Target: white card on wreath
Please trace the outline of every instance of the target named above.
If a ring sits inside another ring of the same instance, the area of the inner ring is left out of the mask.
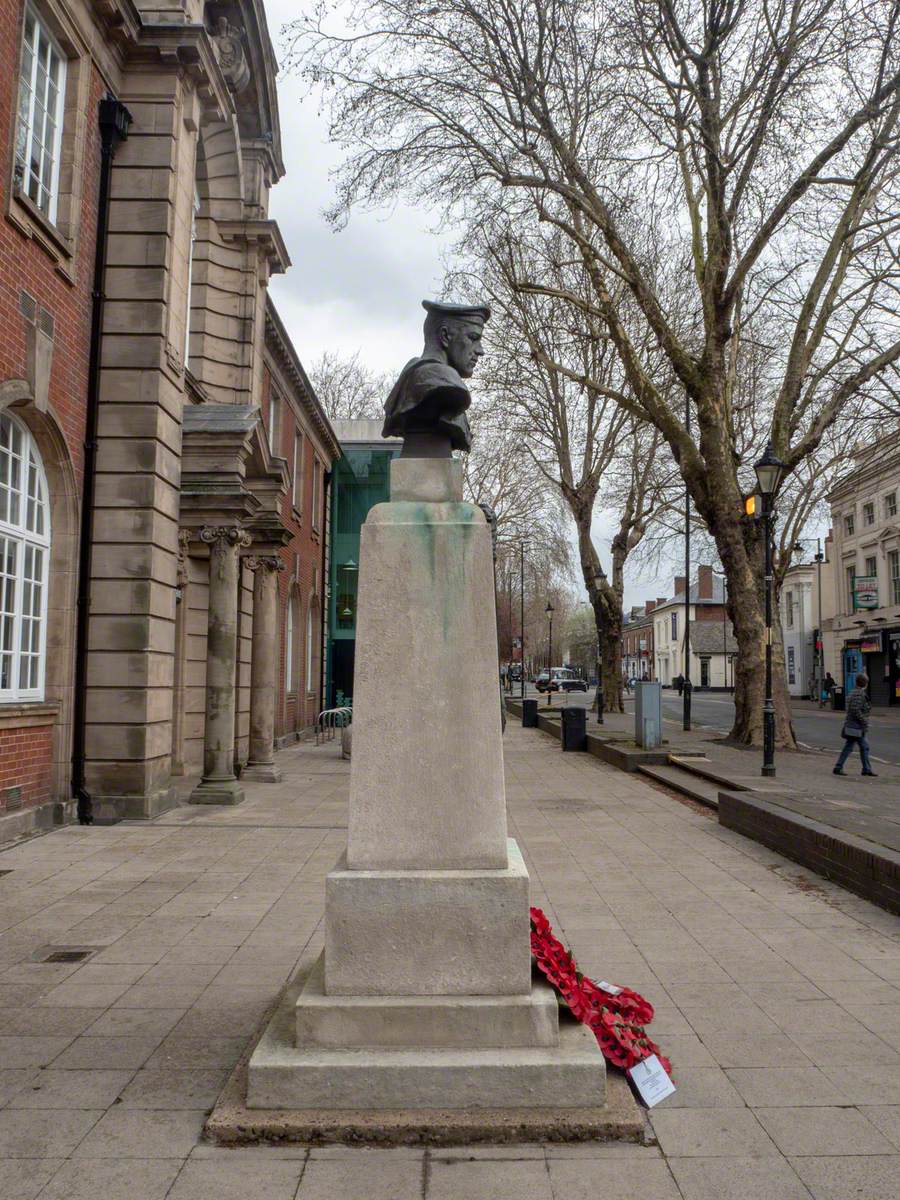
[[[675,1086],[660,1062],[658,1056],[653,1054],[630,1069],[628,1074],[648,1108],[652,1108],[662,1100],[676,1091]]]

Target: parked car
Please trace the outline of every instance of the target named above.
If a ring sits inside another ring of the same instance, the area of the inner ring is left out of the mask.
[[[539,673],[535,682],[536,689],[540,692],[565,691],[563,692],[580,691],[585,692],[589,689],[585,680],[577,676],[575,672],[569,668],[557,667],[548,672],[546,669]]]

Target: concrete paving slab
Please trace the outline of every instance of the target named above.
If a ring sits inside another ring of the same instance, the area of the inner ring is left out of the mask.
[[[782,1152],[792,1157],[803,1156],[821,1156],[825,1152],[849,1155],[890,1155],[896,1149],[890,1141],[855,1108],[846,1107],[798,1107],[762,1108],[754,1110],[756,1117]]]
[[[428,1200],[510,1200],[515,1197],[519,1200],[554,1200],[547,1163],[540,1161],[486,1161],[466,1162],[445,1160],[433,1162],[427,1184]]]
[[[7,1200],[34,1200],[43,1187],[64,1164],[65,1160],[61,1158],[22,1159],[0,1158],[0,1194]]]
[[[334,1200],[338,1197],[359,1197],[366,1200],[420,1200],[423,1194],[424,1165],[420,1158],[384,1159],[365,1165],[354,1158],[346,1157],[342,1159],[310,1159],[306,1165],[297,1195],[297,1200]]]
[[[633,1160],[612,1158],[604,1160],[553,1159],[547,1164],[554,1197],[564,1197],[568,1200],[595,1200],[602,1196],[614,1197],[618,1200],[682,1200],[667,1163],[661,1160],[641,1162],[639,1169]]]
[[[675,1157],[668,1161],[684,1200],[809,1200],[810,1194],[790,1164],[779,1158],[706,1158],[702,1157],[682,1158]]]
[[[78,1158],[63,1162],[41,1195],[41,1200],[114,1200],[164,1200],[183,1165],[181,1158],[159,1159],[90,1159]]]
[[[814,1200],[846,1200],[850,1197],[860,1200],[900,1200],[900,1155],[887,1157],[855,1156],[829,1156],[790,1159],[792,1166],[809,1191]]]
[[[291,1160],[258,1157],[252,1161],[192,1160],[185,1164],[166,1200],[294,1200],[306,1163],[305,1159]],[[335,1198],[342,1193],[334,1192]]]

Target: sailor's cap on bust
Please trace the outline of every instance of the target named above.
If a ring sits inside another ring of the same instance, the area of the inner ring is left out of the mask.
[[[422,300],[422,307],[429,313],[458,319],[479,321],[485,323],[490,319],[491,311],[487,305],[471,305],[455,304]]]

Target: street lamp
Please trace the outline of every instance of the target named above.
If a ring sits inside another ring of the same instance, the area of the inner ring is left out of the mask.
[[[604,724],[603,670],[603,647],[600,642],[600,635],[598,630],[597,684],[594,707],[596,708],[598,724]],[[597,590],[601,594],[607,583],[607,576],[599,562],[594,577],[594,582]]]
[[[548,703],[552,705],[552,624],[554,608],[548,600],[545,612],[548,618],[549,629],[548,644],[548,678],[547,685]]]
[[[773,497],[779,485],[785,465],[775,454],[770,442],[762,458],[754,467],[757,479],[759,493],[762,499],[763,531],[765,546],[765,609],[766,631],[765,656],[765,695],[763,715],[763,765],[761,771],[762,776],[774,776],[775,713],[772,695],[772,618],[773,574],[772,551]]]

